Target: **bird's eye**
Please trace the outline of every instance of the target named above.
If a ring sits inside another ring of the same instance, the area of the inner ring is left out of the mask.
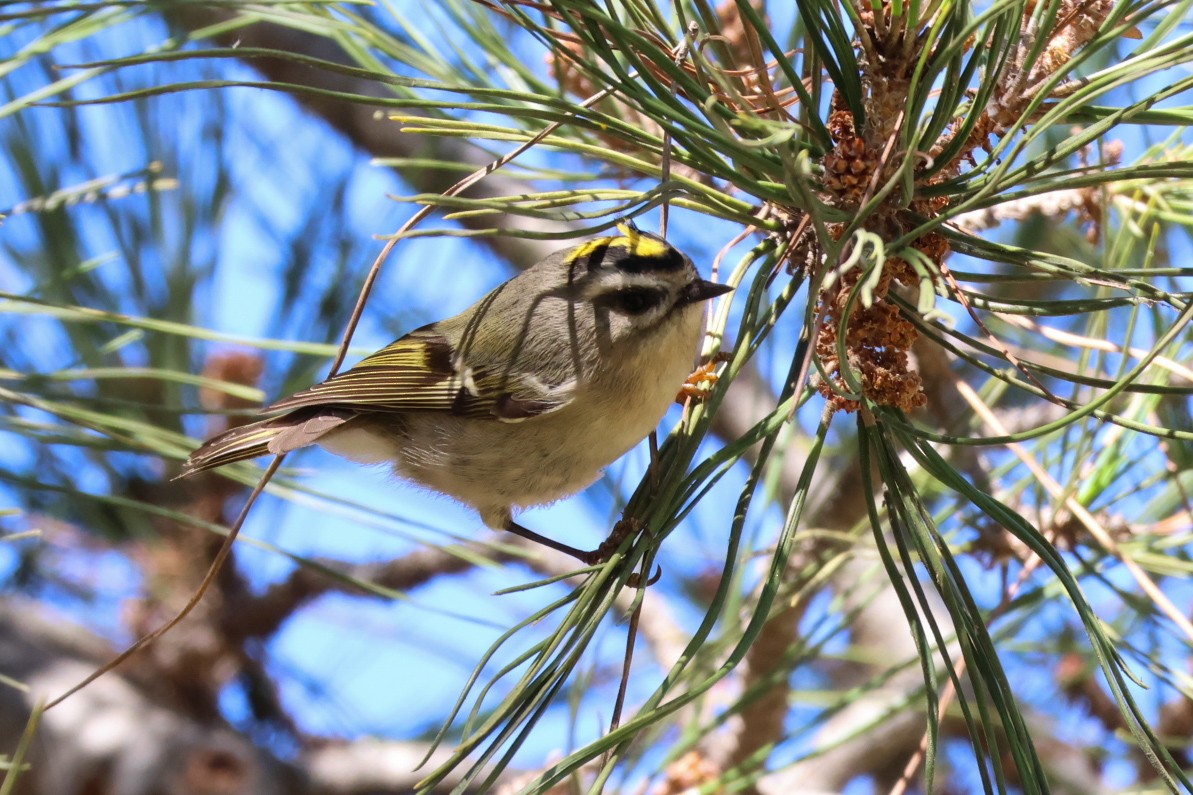
[[[626,314],[635,315],[642,314],[658,306],[664,300],[664,295],[659,291],[646,288],[629,288],[615,292],[611,302],[617,310]]]

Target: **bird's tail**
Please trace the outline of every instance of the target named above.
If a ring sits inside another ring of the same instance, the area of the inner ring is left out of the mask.
[[[270,427],[271,419],[233,428],[210,439],[193,452],[184,463],[177,478],[185,477],[197,472],[264,455],[269,452],[269,444],[273,439],[286,430],[285,426],[274,425]]]

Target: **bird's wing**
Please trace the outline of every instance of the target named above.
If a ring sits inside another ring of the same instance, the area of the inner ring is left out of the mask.
[[[403,337],[361,361],[356,366],[321,383],[278,401],[266,408],[266,412],[286,411],[311,406],[327,406],[379,412],[439,411],[461,416],[516,422],[559,409],[571,399],[569,386],[546,386],[533,377],[511,377],[490,365],[466,365],[460,361],[451,342],[431,326],[425,326]]]

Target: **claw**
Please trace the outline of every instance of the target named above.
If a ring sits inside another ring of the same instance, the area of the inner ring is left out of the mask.
[[[649,587],[655,584],[661,579],[662,571],[661,566],[656,565],[655,571],[652,575],[643,585],[641,582],[641,578],[639,574],[635,573],[628,578],[626,583],[628,587],[638,589]]]

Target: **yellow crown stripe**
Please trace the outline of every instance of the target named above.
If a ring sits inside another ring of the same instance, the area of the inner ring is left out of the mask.
[[[566,259],[569,264],[591,256],[602,248],[623,248],[631,255],[644,258],[664,258],[670,256],[671,246],[661,239],[644,234],[632,226],[622,224],[618,226],[621,236],[596,238],[578,245],[570,251]]]
[[[661,258],[669,256],[672,247],[664,241],[657,237],[643,233],[631,224],[625,222],[618,224],[618,229],[621,233],[622,237],[614,238],[610,245],[624,247],[636,256],[651,258]]]
[[[609,246],[613,238],[597,238],[580,244],[573,248],[568,254],[566,260],[568,264],[587,258],[591,256],[598,251]]]

